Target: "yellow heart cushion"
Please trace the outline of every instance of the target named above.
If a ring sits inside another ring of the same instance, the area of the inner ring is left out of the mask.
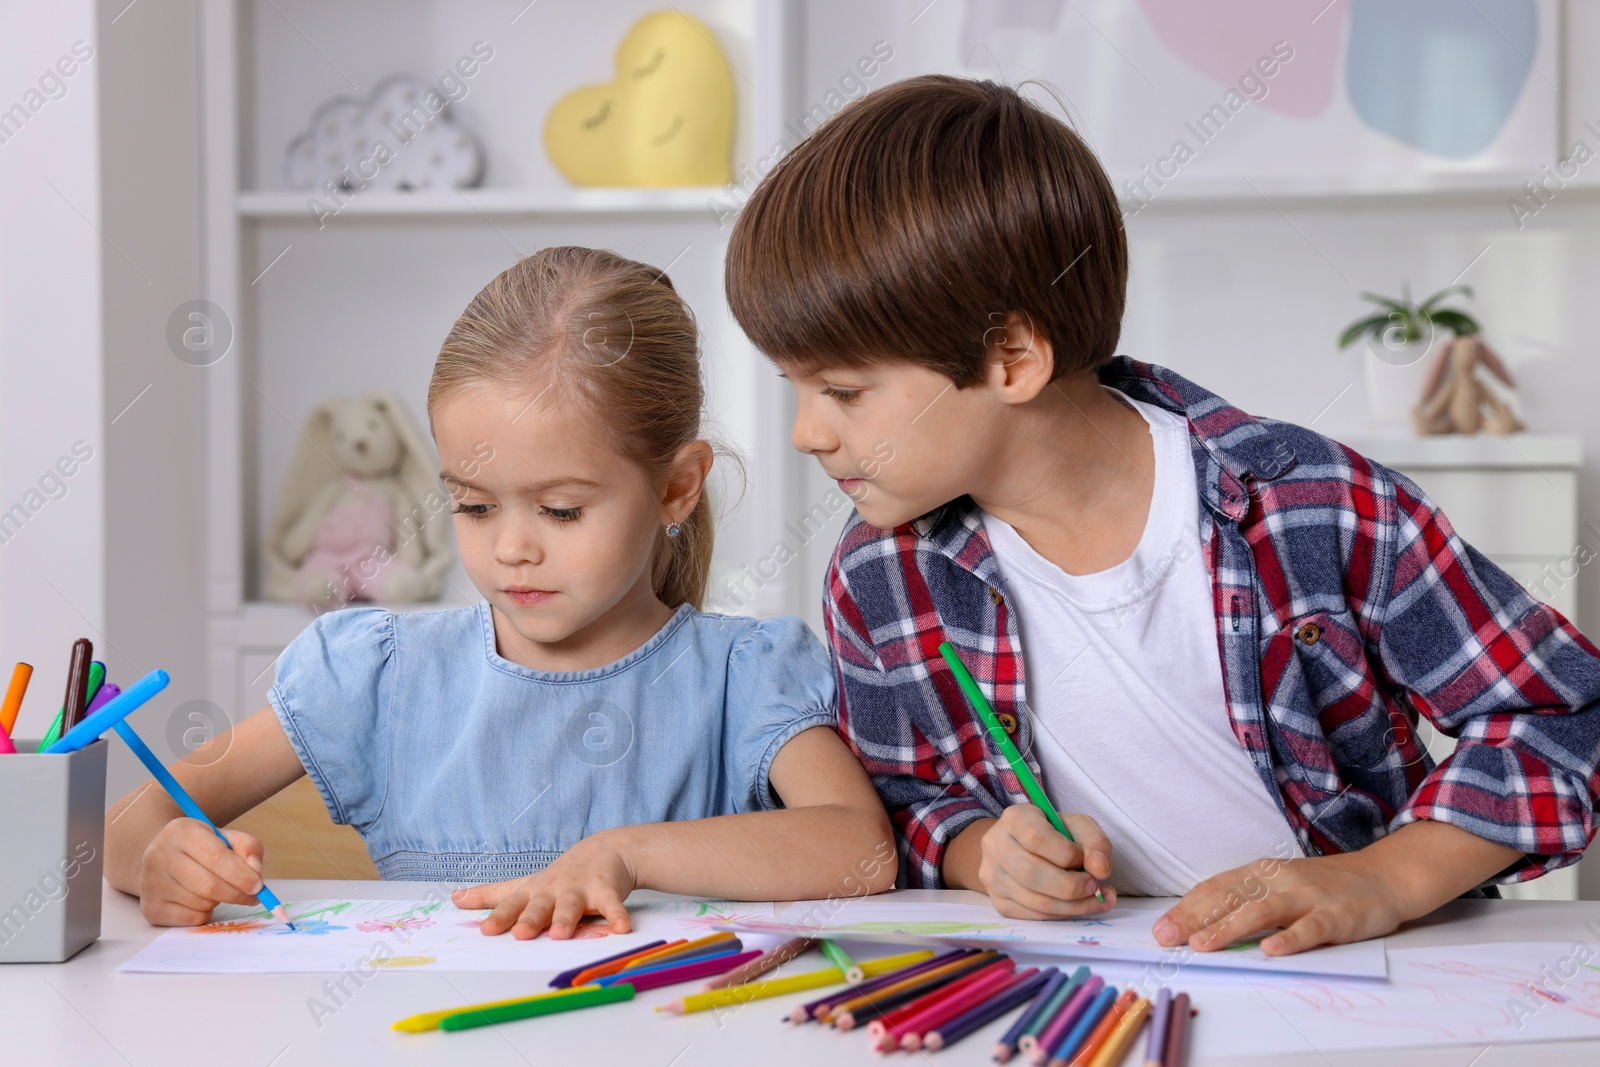
[[[645,186],[720,185],[730,182],[735,97],[730,69],[709,28],[697,20],[676,11],[649,14],[637,21],[622,40],[616,55],[616,79],[608,84],[581,87],[561,98],[550,111],[544,130],[545,146],[554,166],[572,182],[582,186]]]

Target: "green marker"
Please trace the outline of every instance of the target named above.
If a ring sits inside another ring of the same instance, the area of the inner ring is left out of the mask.
[[[982,721],[999,751],[1021,783],[1030,800],[1043,812],[1053,827],[1071,843],[1075,840],[1028,766],[975,681],[964,666],[950,643],[946,641],[940,644],[939,651],[954,674],[970,705]],[[1101,903],[1106,903],[1102,890],[1096,894]]]
[[[834,967],[846,976],[846,980],[852,984],[857,984],[864,980],[864,972],[837,943],[829,939],[820,939],[819,947]]]
[[[559,996],[544,994],[536,995],[519,1002],[485,1005],[475,1008],[468,1008],[439,1020],[439,1030],[454,1031],[629,1000],[635,996],[635,986],[625,983],[608,986],[592,986]]]
[[[93,661],[90,666],[86,691],[86,704],[92,701],[104,681],[106,670],[105,665],[99,661]],[[65,706],[63,705],[58,711],[53,721],[36,750],[42,753],[60,737],[65,718]]]

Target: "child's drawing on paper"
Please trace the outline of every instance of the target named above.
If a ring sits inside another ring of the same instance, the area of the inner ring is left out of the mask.
[[[207,926],[166,930],[121,968],[130,971],[181,973],[338,973],[358,961],[393,972],[562,970],[653,941],[703,936],[708,926],[732,914],[771,921],[772,905],[740,904],[736,912],[727,902],[662,897],[658,894],[644,894],[628,902],[633,930],[623,935],[598,916],[585,923],[574,938],[557,941],[545,936],[521,942],[509,936],[486,937],[476,929],[489,912],[480,909],[464,910],[439,901],[365,900],[290,901],[286,906],[296,931],[266,915],[259,906],[220,905]],[[774,935],[740,935],[747,949],[768,949],[782,940]]]

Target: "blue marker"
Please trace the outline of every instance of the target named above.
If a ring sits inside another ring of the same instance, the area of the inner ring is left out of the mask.
[[[149,700],[168,685],[169,677],[165,671],[157,669],[151,672],[73,727],[44,751],[44,755],[68,753],[84,748]]]
[[[1107,985],[1090,1004],[1086,1012],[1050,1053],[1050,1057],[1069,1061],[1087,1039],[1094,1028],[1110,1010],[1118,995],[1118,989]]]
[[[125,716],[117,719],[112,726],[167,792],[187,817],[204,823],[232,850],[232,845],[125,720]],[[297,929],[287,916],[287,911],[277,897],[263,884],[256,894],[262,906],[292,930]],[[161,685],[166,685],[166,676],[162,673]]]
[[[633,969],[627,969],[593,979],[590,984],[604,986],[628,982],[643,975],[738,954],[745,951],[733,942],[728,942],[733,947],[719,948],[698,955],[684,954],[683,958],[670,957],[658,963]]]

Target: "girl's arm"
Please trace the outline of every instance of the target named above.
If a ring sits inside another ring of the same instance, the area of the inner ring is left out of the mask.
[[[196,925],[208,922],[216,903],[253,903],[262,883],[262,845],[258,839],[239,831],[224,831],[234,848],[230,851],[203,823],[187,818],[153,779],[122,797],[107,813],[105,877],[115,888],[140,897],[143,916],[155,925]],[[270,706],[194,750],[170,768],[174,776],[218,827],[225,825],[299,778],[305,772]]]
[[[570,938],[585,913],[600,913],[620,932],[632,929],[622,902],[635,887],[689,895],[760,901],[869,895],[893,886],[898,864],[891,826],[880,800],[861,766],[831,727],[802,730],[775,755],[770,772],[771,784],[786,806],[777,810],[610,829],[587,837],[549,867],[528,877],[457,891],[454,902],[462,908],[495,908],[481,928],[486,935],[511,930],[518,939],[533,938],[548,927],[552,938]]]

